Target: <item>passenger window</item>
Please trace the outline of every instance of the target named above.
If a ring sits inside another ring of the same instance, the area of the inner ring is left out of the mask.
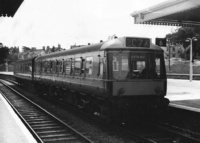
[[[57,64],[56,66],[57,62],[56,61],[52,61],[52,73],[56,73],[56,68]]]
[[[93,66],[93,57],[86,57],[85,66],[85,74],[87,75],[91,75],[92,74]]]
[[[98,76],[102,76],[103,74],[103,62],[104,58],[101,58],[99,55],[99,63],[98,67],[99,65],[98,70]]]
[[[75,60],[71,59],[71,69],[70,74],[73,74],[74,72],[74,61]]]
[[[79,74],[84,74],[85,72],[85,59],[81,59],[81,73]]]
[[[71,62],[68,58],[64,63],[65,67],[65,73],[67,74],[71,74]]]
[[[63,65],[62,67],[62,61],[57,61],[57,71],[58,73],[62,73],[62,69]]]
[[[50,73],[50,61],[47,61],[47,73]]]
[[[50,73],[54,72],[53,71],[53,61],[50,61]]]
[[[46,62],[43,62],[42,65],[43,65],[42,68],[42,72],[46,72]]]
[[[81,70],[81,58],[77,58],[75,59],[75,63],[74,70],[75,74],[80,74]]]
[[[61,62],[61,70],[60,68],[62,74],[63,72],[64,74],[64,58]]]

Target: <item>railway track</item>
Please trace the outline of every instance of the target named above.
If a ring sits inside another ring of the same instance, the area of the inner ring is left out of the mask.
[[[134,124],[133,126],[129,126],[127,129],[126,126],[120,127],[122,128],[117,129],[117,126],[115,129],[123,133],[126,139],[124,140],[133,141],[138,140],[135,142],[140,143],[140,142],[143,143],[191,143],[200,142],[200,141],[198,138],[198,136],[192,136],[186,132],[183,132],[184,129],[179,128],[179,130],[176,129],[172,126],[165,124],[164,125],[156,124],[153,125],[150,123],[141,122],[143,121],[141,119],[139,125]],[[40,113],[36,113],[36,115],[33,111],[31,114],[30,109],[29,111],[31,115],[28,115],[27,114],[27,118],[29,118],[29,116],[32,118],[36,118],[36,120],[38,116],[41,116],[41,119],[38,119],[38,122],[33,121],[32,125],[35,125],[35,128],[40,128],[40,125],[37,124],[46,120],[46,116]],[[42,131],[37,131],[40,133],[47,137],[51,138],[51,134],[54,134],[54,131],[52,131],[48,130],[48,127],[44,130],[47,130],[46,135],[43,131],[43,134]],[[61,130],[57,137],[54,138],[62,138],[62,130]],[[52,125],[51,122],[46,122],[46,125],[44,126],[49,126],[50,127]],[[108,129],[105,129],[105,133],[106,131]],[[55,128],[57,127],[55,126],[54,126]],[[59,141],[54,141],[57,142]]]
[[[44,143],[49,142],[54,143],[64,143],[68,142],[85,143],[91,143],[92,141],[82,133],[79,132],[74,129],[69,125],[65,123],[47,111],[31,101],[15,90],[9,86],[7,85],[6,81],[0,80],[1,84],[5,85],[7,87],[2,87],[1,90],[3,90],[2,95],[3,95],[8,102],[20,118],[38,142]],[[7,93],[8,97],[4,94],[3,93]]]
[[[192,136],[190,131],[190,133],[183,131],[186,129],[178,129],[173,126],[170,125],[156,124],[144,122],[140,122],[140,124],[138,125],[131,125],[133,126],[128,125],[128,127],[123,127],[122,126],[121,131],[130,135],[135,136],[139,138],[146,143],[198,143],[200,142],[200,138],[199,134],[195,133],[193,133],[193,135]],[[195,137],[194,135],[195,134]]]

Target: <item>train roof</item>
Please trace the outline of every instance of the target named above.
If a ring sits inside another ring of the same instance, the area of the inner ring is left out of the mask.
[[[91,45],[84,46],[71,49],[57,52],[52,53],[40,56],[35,59],[39,59],[48,58],[59,56],[72,55],[82,53],[94,51],[109,50],[115,50],[113,49],[121,50],[125,50],[123,49],[129,50],[133,49],[144,50],[154,50],[163,51],[159,46],[152,44],[151,40],[150,38],[138,37],[122,37],[114,39],[99,43]],[[127,47],[126,44],[126,40],[127,38],[144,39],[149,40],[149,47]]]
[[[79,47],[67,50],[60,51],[58,52],[54,52],[49,54],[43,55],[37,58],[38,59],[43,58],[47,58],[57,56],[71,55],[79,53],[91,52],[92,51],[97,51],[101,49],[101,46],[106,42],[101,42],[101,43],[90,45]]]
[[[163,51],[161,50],[163,49],[158,46],[154,44],[152,44],[152,42],[150,38],[142,37],[121,37],[119,38],[115,38],[117,39],[110,40],[106,42],[102,45],[101,50],[116,49],[135,49],[142,50],[140,49],[148,50],[146,49],[153,50],[159,50]],[[139,47],[135,46],[137,47],[130,47],[126,46],[127,44],[127,40],[128,38],[131,39],[131,38],[134,39],[144,39],[149,40],[150,44],[148,48],[147,47],[143,47],[137,46]]]

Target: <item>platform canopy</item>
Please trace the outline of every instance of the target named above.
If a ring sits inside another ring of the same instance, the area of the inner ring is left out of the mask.
[[[169,0],[164,2],[148,8],[143,10],[138,11],[131,13],[131,15],[134,19],[134,23],[137,24],[142,24],[161,25],[178,26],[187,27],[200,26],[200,0]]]
[[[0,17],[5,17],[9,16],[13,17],[20,6],[24,0],[0,0]]]

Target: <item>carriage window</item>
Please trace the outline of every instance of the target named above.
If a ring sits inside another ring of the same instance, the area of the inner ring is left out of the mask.
[[[81,72],[81,58],[76,58],[75,61],[74,70],[75,74],[80,74]]]
[[[55,73],[56,72],[56,68],[57,64],[56,66],[57,62],[56,61],[52,61],[52,73]]]
[[[47,73],[50,73],[50,61],[47,61]]]
[[[30,63],[29,65],[29,70],[28,68],[29,72],[32,72],[32,67]]]
[[[91,75],[92,74],[93,66],[93,57],[86,57],[85,66],[85,74],[87,75]]]
[[[101,58],[99,55],[99,59],[98,72],[98,76],[102,76],[103,74],[103,66],[104,58]]]
[[[63,68],[62,61],[57,61],[57,72],[60,73],[61,73]]]
[[[42,72],[46,72],[46,62],[45,60],[42,64]]]
[[[70,59],[67,59],[65,62],[65,73],[67,74],[71,74],[71,66],[72,68],[71,64],[72,64]]]
[[[62,73],[66,72],[64,70],[64,58],[61,62],[61,70],[60,68],[61,72]]]
[[[114,79],[120,79],[118,80],[126,79],[128,76],[129,70],[128,57],[128,53],[123,52],[119,53],[121,52],[115,52],[117,53],[113,53],[112,60],[112,75]]]

